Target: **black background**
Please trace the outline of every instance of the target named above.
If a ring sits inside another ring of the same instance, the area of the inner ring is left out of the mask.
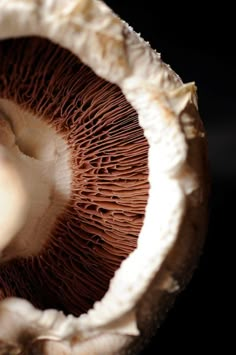
[[[236,39],[234,12],[226,3],[213,4],[193,2],[173,6],[170,2],[162,3],[158,1],[107,0],[106,3],[148,41],[152,47],[162,54],[162,59],[169,64],[180,75],[184,82],[195,81],[198,88],[199,108],[207,133],[208,138],[212,185],[210,203],[210,215],[209,228],[204,251],[197,269],[187,289],[179,296],[173,309],[169,312],[168,316],[149,346],[142,354],[169,354],[173,351],[181,355],[211,353],[218,351],[222,354],[227,354],[233,352],[227,350],[230,340],[229,323],[233,306],[231,299],[234,283],[232,259],[235,224],[235,212],[234,203],[236,195],[236,159],[234,158],[236,150],[236,111],[235,106],[236,82],[236,57],[234,50]]]

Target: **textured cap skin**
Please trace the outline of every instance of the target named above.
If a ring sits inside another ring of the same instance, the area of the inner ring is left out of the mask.
[[[181,80],[170,68],[161,61],[160,56],[126,24],[113,14],[111,10],[99,0],[44,0],[40,1],[28,0],[1,0],[0,5],[0,35],[1,39],[34,35],[47,38],[74,53],[98,75],[105,79],[118,85],[139,116],[139,122],[149,143],[149,176],[150,190],[143,227],[139,236],[137,249],[124,261],[112,280],[108,291],[100,302],[96,302],[93,308],[78,318],[71,316],[66,317],[55,310],[38,311],[27,302],[14,299],[7,299],[0,304],[0,334],[2,353],[10,346],[16,349],[42,354],[137,354],[154,332],[179,291],[183,288],[189,279],[195,266],[203,244],[207,220],[208,173],[205,134],[197,110],[196,89],[193,83],[183,84]]]

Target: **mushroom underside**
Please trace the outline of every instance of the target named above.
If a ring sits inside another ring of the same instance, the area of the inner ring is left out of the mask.
[[[118,87],[100,78],[73,54],[48,40],[37,37],[20,38],[0,41],[0,124],[0,147],[10,150],[29,181],[30,208],[23,227],[14,236],[9,244],[1,250],[0,267],[0,300],[12,296],[25,298],[40,309],[55,308],[77,316],[91,308],[94,302],[102,298],[108,288],[110,280],[121,263],[135,248],[144,217],[149,188],[148,177],[148,144],[138,121],[138,115],[128,102]],[[7,125],[11,144],[7,139],[2,127]]]

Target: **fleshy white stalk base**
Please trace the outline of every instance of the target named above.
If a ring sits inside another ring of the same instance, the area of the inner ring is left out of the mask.
[[[27,216],[29,212],[29,197],[21,175],[17,168],[11,153],[2,145],[0,145],[0,227],[0,257],[2,256],[2,252],[6,246],[7,246],[20,230],[23,226],[26,220]],[[0,135],[2,132],[0,130]]]
[[[0,247],[1,255],[0,262],[4,262],[15,257],[34,255],[39,252],[49,235],[56,218],[60,215],[70,195],[70,182],[69,155],[65,142],[53,129],[33,115],[21,109],[15,104],[1,98],[0,103],[0,227]]]

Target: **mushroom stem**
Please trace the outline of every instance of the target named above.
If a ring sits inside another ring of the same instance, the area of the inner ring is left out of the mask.
[[[2,251],[0,262],[5,262],[17,258],[36,255],[40,252],[47,241],[57,218],[63,211],[69,199],[70,194],[71,174],[69,164],[69,155],[66,143],[55,130],[30,112],[24,110],[18,105],[6,99],[0,99],[0,143],[2,154],[0,165],[1,172],[0,181],[0,198],[1,202],[0,219],[0,252]],[[2,224],[6,230],[3,235]],[[8,209],[4,208],[7,203]]]
[[[2,252],[10,243],[23,226],[25,222],[27,217],[27,213],[29,209],[29,201],[23,179],[10,153],[7,148],[0,144],[0,254],[0,262],[1,260]]]

